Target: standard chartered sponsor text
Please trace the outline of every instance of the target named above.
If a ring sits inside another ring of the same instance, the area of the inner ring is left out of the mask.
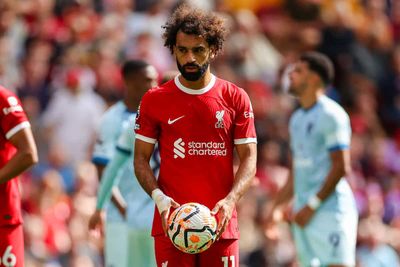
[[[225,144],[225,142],[211,142],[213,141],[207,142],[198,142],[192,141],[188,143],[188,154],[194,156],[198,155],[199,156],[226,156],[227,154],[227,150]]]

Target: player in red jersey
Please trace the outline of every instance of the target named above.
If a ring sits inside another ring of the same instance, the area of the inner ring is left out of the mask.
[[[22,217],[20,207],[20,200],[18,180],[14,178],[38,161],[36,146],[33,137],[29,123],[18,98],[11,92],[0,86],[0,166],[0,267],[24,267],[24,248],[22,222]]]
[[[216,15],[182,5],[174,13],[164,27],[164,36],[165,44],[175,56],[180,74],[170,81],[147,92],[142,99],[135,127],[136,135],[134,163],[136,176],[146,192],[151,195],[157,206],[154,217],[152,234],[155,239],[156,258],[158,266],[178,267],[226,267],[239,266],[238,240],[239,236],[235,205],[250,185],[256,169],[256,137],[253,112],[249,98],[244,90],[229,82],[215,77],[210,71],[209,62],[220,52],[226,33],[222,19]],[[218,240],[206,251],[197,255],[186,254],[177,250],[165,235],[166,223],[171,207],[175,208],[186,202],[198,202],[209,207],[218,219]],[[154,146],[158,142],[161,160],[160,171],[158,181],[152,172],[149,163]],[[237,153],[240,162],[235,175],[233,169],[234,148]]]

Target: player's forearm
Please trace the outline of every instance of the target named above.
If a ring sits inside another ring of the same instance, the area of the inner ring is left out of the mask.
[[[346,175],[346,173],[350,172],[351,167],[350,166],[350,155],[348,150],[343,151],[338,151],[331,153],[331,159],[332,165],[330,171],[329,171],[324,183],[317,194],[317,197],[322,201],[329,197],[334,191],[336,186],[340,179]]]
[[[322,201],[323,201],[331,195],[334,191],[337,184],[340,180],[345,174],[345,169],[338,166],[337,167],[333,166],[329,172],[326,178],[325,182],[317,194],[317,197]]]
[[[241,156],[240,163],[238,169],[236,173],[234,183],[231,192],[229,193],[228,198],[232,199],[236,204],[251,185],[256,173],[256,161],[257,157],[256,153],[255,144],[254,145],[254,149],[252,148],[244,152],[245,153]]]
[[[150,197],[152,192],[152,191],[158,187],[157,181],[150,166],[148,159],[139,156],[135,156],[134,162],[134,166],[135,174],[138,180],[138,181],[141,186]]]
[[[117,208],[124,207],[126,206],[126,204],[120,192],[119,191],[118,187],[113,187],[111,198],[111,201]],[[97,170],[98,176],[99,181],[101,181],[104,170],[106,166],[105,165],[95,164]]]
[[[0,184],[6,182],[15,177],[19,175],[32,166],[38,162],[38,158],[36,152],[34,151],[27,150],[25,151],[18,151],[10,160],[9,162],[0,169]]]

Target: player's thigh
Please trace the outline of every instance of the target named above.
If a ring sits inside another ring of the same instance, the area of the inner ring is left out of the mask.
[[[207,250],[202,253],[198,254],[199,258],[199,263],[200,261],[199,267],[239,267],[239,241],[235,239],[221,239],[216,242]]]
[[[129,239],[128,228],[126,223],[120,222],[106,222],[105,243],[105,267],[128,267],[128,260],[129,256],[128,243]]]
[[[298,231],[296,244],[300,241],[302,248],[298,246],[297,247],[300,251],[304,252],[306,260],[313,260],[317,259],[324,266],[355,266],[355,260],[356,239],[357,227],[357,215],[343,214],[328,212],[318,212],[311,222],[305,228]]]
[[[24,251],[23,230],[22,225],[12,226],[0,227],[0,267],[24,267]]]
[[[196,267],[196,254],[190,254],[182,252],[176,248],[174,246],[168,237],[162,235],[154,237],[155,251],[157,267]]]
[[[136,229],[129,227],[129,239],[128,254],[129,252],[128,265],[130,267],[144,267],[142,266],[151,267],[156,267],[155,259],[154,246],[154,241],[151,235],[151,229]]]

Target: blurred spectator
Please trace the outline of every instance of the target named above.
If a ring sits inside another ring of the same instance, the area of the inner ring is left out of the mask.
[[[400,45],[396,44],[393,48],[391,54],[390,63],[387,68],[387,72],[380,82],[379,86],[380,86],[379,96],[381,101],[380,106],[380,114],[382,117],[382,122],[390,134],[394,134],[394,130],[400,128],[400,86],[399,82],[400,76]]]
[[[260,185],[268,196],[272,196],[276,194],[279,188],[285,184],[289,174],[289,169],[281,164],[281,160],[282,148],[279,143],[273,140],[266,141],[266,142],[259,145],[259,159],[258,163],[257,176],[260,181]]]
[[[296,106],[293,99],[284,93],[282,82],[283,70],[295,60],[300,52],[317,48],[328,55],[335,63],[336,81],[326,94],[345,107],[351,117],[353,132],[351,152],[353,172],[348,178],[356,197],[358,210],[362,219],[369,220],[372,213],[381,219],[368,224],[379,228],[383,225],[390,240],[374,241],[377,246],[372,250],[370,236],[360,243],[360,261],[373,263],[382,245],[389,260],[393,249],[400,253],[400,213],[399,209],[400,135],[400,1],[378,0],[262,0],[258,1],[218,0],[197,1],[187,0],[208,10],[222,13],[231,31],[224,53],[213,64],[213,74],[238,84],[247,91],[252,101],[259,143],[258,179],[257,189],[251,190],[239,207],[243,241],[242,263],[248,266],[289,266],[294,263],[291,247],[292,243],[287,225],[282,225],[265,233],[259,228],[268,198],[285,181],[288,164],[288,118]],[[161,28],[174,7],[184,2],[180,0],[0,0],[0,84],[8,86],[20,96],[37,142],[41,161],[40,165],[22,177],[23,207],[25,211],[27,267],[46,266],[102,266],[101,256],[102,242],[89,236],[86,228],[88,216],[94,207],[94,194],[97,184],[93,167],[87,162],[94,139],[94,129],[106,106],[120,99],[122,86],[119,72],[120,64],[128,58],[143,58],[156,66],[161,73],[171,77],[169,70],[176,70],[176,63],[163,45]],[[46,223],[45,218],[58,221],[53,226]],[[60,212],[64,203],[68,206],[68,213]],[[52,232],[63,233],[49,237]]]
[[[53,46],[49,42],[38,39],[28,39],[26,47],[26,52],[22,67],[22,73],[21,75],[23,79],[18,88],[18,93],[22,100],[29,97],[37,100],[41,113],[46,108],[50,98],[51,90],[50,80],[49,80],[51,57],[53,53]]]
[[[391,5],[389,9],[390,11],[390,18],[392,29],[394,41],[397,43],[400,41],[400,2],[398,1],[390,1],[391,3]]]
[[[18,67],[17,66],[17,60],[16,56],[12,51],[12,44],[10,38],[5,35],[0,36],[0,84],[7,88],[15,92],[20,80]]]
[[[49,105],[43,115],[43,125],[50,145],[56,145],[64,151],[68,162],[73,165],[90,158],[90,151],[98,124],[101,115],[105,108],[104,103],[96,94],[94,94],[91,88],[83,88],[81,82],[81,71],[78,69],[72,69],[67,72],[65,79],[65,87],[57,90],[50,101]]]
[[[369,219],[361,220],[359,227],[359,240],[360,244],[357,250],[357,256],[362,267],[396,267],[400,265],[399,257],[394,249],[388,245],[385,241],[387,234],[387,227],[380,222],[378,218],[374,219],[373,218]]]
[[[261,32],[259,23],[256,16],[248,10],[241,10],[234,13],[233,17],[236,28],[230,36],[225,49],[237,75],[253,80],[262,80],[268,84],[274,85],[281,62],[281,56],[268,40]]]
[[[70,194],[75,191],[75,175],[74,170],[67,160],[66,154],[60,145],[54,143],[49,146],[47,153],[47,159],[42,160],[32,171],[33,175],[38,179],[39,179],[45,175],[43,174],[50,170],[54,170],[58,172],[62,179],[62,183],[63,191]]]
[[[125,54],[128,58],[135,59],[141,59],[156,67],[158,72],[162,73],[170,68],[173,62],[168,50],[163,47],[162,30],[161,26],[164,24],[168,17],[169,11],[166,7],[169,4],[164,0],[159,1],[148,1],[149,4],[143,12],[132,12],[126,21],[126,35],[127,41],[125,47]]]

